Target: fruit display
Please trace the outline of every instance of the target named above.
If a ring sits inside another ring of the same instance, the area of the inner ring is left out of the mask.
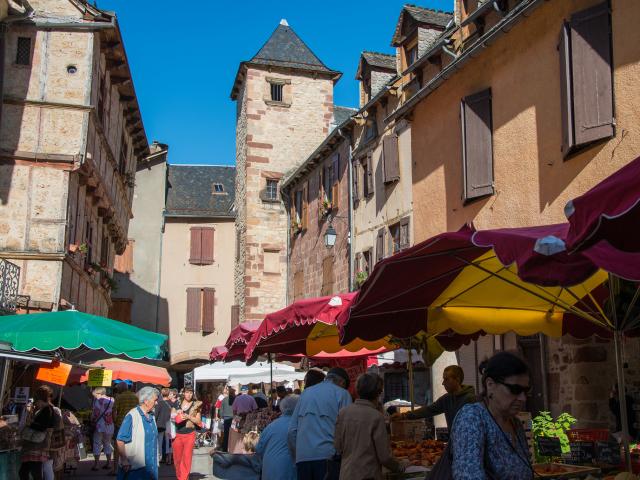
[[[391,443],[393,453],[396,458],[401,459],[407,459],[412,465],[428,467],[433,466],[439,459],[446,446],[444,442],[433,440],[425,440],[420,442],[400,441],[396,441]]]

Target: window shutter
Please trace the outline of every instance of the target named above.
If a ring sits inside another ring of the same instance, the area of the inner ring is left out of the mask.
[[[354,205],[358,202],[360,198],[359,185],[359,173],[360,175],[359,162],[355,160],[352,164],[352,184],[351,197]]]
[[[366,184],[367,188],[367,196],[374,195],[374,180],[373,175],[372,156],[370,152],[367,156],[366,164],[365,179]]]
[[[295,195],[293,191],[289,196],[290,204],[289,202],[290,229],[290,235],[292,236],[296,233],[296,229],[297,230],[295,226],[297,214],[296,216]]]
[[[332,186],[331,184],[332,192],[332,209],[336,211],[339,207],[339,189],[340,169],[339,171],[340,163],[340,154],[335,154],[332,160],[331,173],[332,171]]]
[[[363,257],[362,253],[358,252],[360,253],[356,253],[355,260],[355,269],[356,273],[363,271],[363,261],[362,257]]]
[[[385,230],[384,227],[378,230],[376,245],[376,263],[384,258],[385,254],[384,245]]]
[[[570,45],[572,60],[572,69],[574,136],[576,146],[587,144],[614,135],[612,74],[611,69],[611,35],[608,3],[606,2],[573,15],[570,22]]]
[[[491,97],[491,90],[488,89],[465,98],[462,103],[463,153],[464,187],[464,197],[466,201],[494,193],[493,180],[492,126]]]
[[[400,249],[402,250],[408,248],[410,245],[410,232],[409,230],[410,218],[406,217],[400,220]]]
[[[231,308],[231,328],[235,328],[240,322],[240,306],[238,305],[232,305]]]
[[[201,265],[209,265],[214,263],[214,235],[215,229],[210,227],[201,228]]]
[[[186,332],[199,332],[201,329],[201,288],[187,288],[187,304],[186,327]]]
[[[398,148],[398,136],[394,134],[384,138],[383,143],[384,174],[384,183],[390,183],[399,180],[400,174]]]
[[[365,259],[365,263],[367,274],[371,274],[372,268],[373,270],[373,266],[372,264],[374,256],[373,255],[373,248],[369,248],[366,252]]]
[[[561,33],[558,49],[559,49],[561,82],[561,111],[562,133],[562,151],[564,155],[568,154],[575,144],[574,132],[573,125],[574,125],[572,99],[571,74],[570,34],[568,25],[564,23]]]
[[[308,196],[309,184],[307,181],[303,186],[301,203],[302,203],[301,226],[304,229],[306,229],[308,225]]]
[[[201,261],[202,257],[202,244],[201,227],[191,227],[190,232],[191,237],[190,244],[190,257],[189,262],[192,264],[199,265]]]
[[[215,314],[215,289],[209,288],[205,288],[203,291],[203,301],[202,324],[202,331],[205,333],[211,333],[215,331],[214,312]]]
[[[321,295],[324,296],[331,295],[333,292],[333,266],[334,260],[333,256],[329,256],[324,259],[322,264],[323,270],[323,279],[322,284]]]
[[[294,301],[304,297],[304,270],[299,270],[301,271],[296,272],[294,276]]]

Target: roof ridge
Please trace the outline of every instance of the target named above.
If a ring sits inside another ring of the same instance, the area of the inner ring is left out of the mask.
[[[374,54],[387,56],[396,58],[394,57],[396,56],[395,54],[380,52],[369,50],[364,50],[360,53],[364,54],[365,53],[370,53]]]
[[[215,164],[170,164],[167,166],[172,167],[215,167],[234,168],[235,170],[236,166],[235,165]]]
[[[446,14],[453,15],[454,11],[449,11],[420,6],[419,5],[411,4],[404,4],[403,8],[409,7],[432,12],[437,13],[441,13]]]

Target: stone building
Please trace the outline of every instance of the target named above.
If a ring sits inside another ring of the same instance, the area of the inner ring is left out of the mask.
[[[640,137],[635,130],[640,110],[640,35],[635,20],[640,14],[640,4],[632,0],[601,0],[480,2],[455,0],[455,23],[447,25],[443,34],[431,38],[426,48],[414,55],[411,37],[400,35],[394,41],[400,50],[401,80],[404,86],[400,105],[382,119],[386,124],[411,119],[414,242],[422,241],[443,231],[455,230],[470,221],[478,228],[514,227],[566,221],[562,210],[568,200],[579,195],[639,155]],[[582,426],[607,426],[611,419],[607,404],[608,394],[615,374],[612,345],[603,339],[548,339],[535,337],[517,339],[517,345],[535,366],[533,384],[536,391],[530,408],[536,410],[550,404],[553,414],[569,411],[579,418]],[[632,394],[639,393],[638,342],[630,339],[625,347]],[[486,337],[466,351],[466,361],[483,356],[502,346],[505,339]]]
[[[20,292],[25,300],[22,307],[28,310],[52,310],[71,305],[84,312],[107,315],[109,309],[114,257],[126,248],[137,161],[150,153],[117,20],[112,13],[102,11],[82,0],[13,0],[9,2],[10,23],[3,25],[3,92],[0,134],[0,255],[21,266]]]
[[[235,294],[241,320],[262,320],[265,314],[286,306],[288,216],[279,193],[281,179],[310,155],[327,136],[334,120],[333,86],[342,74],[327,67],[283,20],[263,46],[253,58],[240,64],[230,97],[237,103],[236,149],[236,207],[237,211],[236,228],[238,257],[235,274]]]

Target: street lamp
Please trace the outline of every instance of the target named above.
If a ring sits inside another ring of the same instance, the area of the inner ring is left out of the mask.
[[[333,224],[329,224],[324,236],[325,244],[326,247],[329,248],[333,247],[335,245],[337,234],[335,230],[332,225]]]

